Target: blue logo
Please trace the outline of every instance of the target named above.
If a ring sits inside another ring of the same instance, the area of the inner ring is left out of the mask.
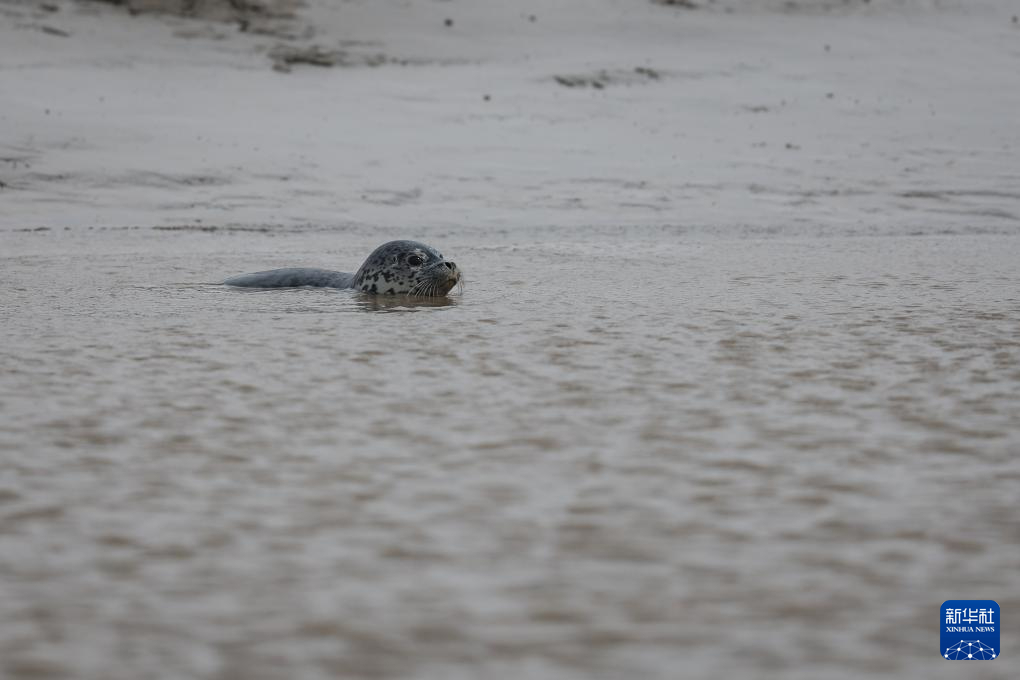
[[[940,613],[941,629],[940,653],[946,660],[994,660],[1000,655],[999,643],[1000,639],[1001,611],[998,604],[991,600],[948,600],[942,604]]]

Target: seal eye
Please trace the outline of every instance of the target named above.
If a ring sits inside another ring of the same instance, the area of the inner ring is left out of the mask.
[[[414,266],[420,266],[423,262],[422,258],[417,255],[411,255],[407,261],[409,265]]]

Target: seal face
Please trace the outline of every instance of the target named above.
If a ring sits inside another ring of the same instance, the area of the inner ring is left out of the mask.
[[[364,293],[377,294],[402,294],[426,296],[445,296],[460,280],[460,272],[455,263],[446,261],[441,253],[427,245],[412,241],[401,240],[387,243],[377,248],[354,275],[352,287]]]
[[[415,241],[401,240],[385,243],[372,252],[358,271],[353,274],[313,268],[287,268],[236,276],[224,281],[226,285],[246,287],[271,288],[311,286],[316,287],[349,288],[370,294],[429,296],[445,296],[461,279],[461,274],[455,263],[446,261],[440,253],[432,247]]]

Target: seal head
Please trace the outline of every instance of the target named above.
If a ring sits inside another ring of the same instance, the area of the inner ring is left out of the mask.
[[[404,240],[385,243],[372,252],[361,267],[354,275],[350,287],[362,292],[373,294],[402,294],[420,296],[445,296],[461,279],[461,274],[455,263],[447,261],[436,249],[419,242]]]

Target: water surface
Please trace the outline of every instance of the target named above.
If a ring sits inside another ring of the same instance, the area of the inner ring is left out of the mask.
[[[252,233],[128,230],[7,232],[2,262],[0,422],[0,673],[7,677],[198,678],[675,678],[681,669],[695,677],[855,678],[870,672],[924,678],[958,677],[936,654],[938,605],[949,597],[994,598],[1008,613],[1020,607],[1016,511],[1020,474],[1020,238],[1007,234],[933,234],[782,231],[768,234],[652,227],[584,230],[552,227],[527,233],[443,230],[411,234],[382,230]],[[329,266],[350,271],[380,242],[400,235],[430,241],[466,270],[465,290],[446,300],[379,299],[333,290],[254,291],[213,285],[227,275],[285,265]],[[1006,661],[983,666],[984,677],[1009,677]],[[1007,656],[1020,639],[1007,624],[1002,640]]]

